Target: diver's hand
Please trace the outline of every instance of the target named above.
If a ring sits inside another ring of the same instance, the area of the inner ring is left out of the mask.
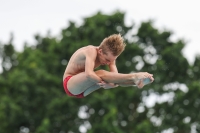
[[[146,72],[138,72],[140,73],[135,73],[135,80],[134,78],[135,84],[136,84],[138,88],[143,88],[144,85],[152,83],[154,81],[153,74],[150,74]]]
[[[97,83],[99,86],[105,89],[108,89],[118,87],[118,85],[113,83],[107,83],[103,81],[99,82],[101,83]]]

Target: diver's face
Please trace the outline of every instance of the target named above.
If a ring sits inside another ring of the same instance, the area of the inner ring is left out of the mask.
[[[112,62],[116,60],[117,56],[113,56],[113,54],[109,51],[106,52],[106,53],[101,50],[103,49],[99,49],[99,61],[101,65],[108,65]]]

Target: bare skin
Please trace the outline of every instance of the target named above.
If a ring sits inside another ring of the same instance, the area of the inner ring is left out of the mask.
[[[79,94],[83,92],[84,92],[84,96],[86,96],[92,92],[102,87],[106,89],[110,88],[114,88],[120,85],[121,86],[132,86],[137,84],[138,88],[142,88],[144,85],[142,81],[142,79],[146,78],[150,78],[152,83],[154,79],[153,75],[146,72],[142,72],[136,73],[126,74],[118,73],[118,71],[115,62],[117,58],[117,56],[113,56],[111,52],[104,54],[101,48],[90,45],[85,47],[84,47],[77,50],[72,56],[69,61],[64,74],[63,79],[63,80],[68,76],[72,76],[68,82],[67,87],[70,92],[75,95]],[[95,71],[95,68],[97,68],[101,65],[108,65],[110,71],[103,70],[99,70]]]

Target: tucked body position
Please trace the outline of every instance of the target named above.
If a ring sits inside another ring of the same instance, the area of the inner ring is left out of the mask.
[[[145,85],[154,81],[153,74],[146,72],[129,73],[127,74],[122,73],[118,73],[118,70],[116,66],[116,60],[119,55],[124,51],[126,45],[123,38],[120,34],[113,34],[103,40],[99,46],[95,46],[89,45],[81,48],[76,51],[71,57],[68,63],[65,71],[63,77],[63,86],[66,93],[71,96],[78,98],[82,98],[95,91],[101,88],[107,89],[116,87],[121,86],[125,87],[130,86],[136,86],[141,89]],[[107,65],[110,71],[104,70],[94,70],[102,65]]]

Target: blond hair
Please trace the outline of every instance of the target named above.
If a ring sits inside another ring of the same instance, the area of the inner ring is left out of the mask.
[[[113,55],[116,56],[120,55],[124,50],[126,45],[124,42],[124,41],[123,37],[119,34],[114,34],[112,35],[111,35],[103,40],[100,45],[99,48],[103,50],[102,51],[106,54],[108,51],[112,52]]]

